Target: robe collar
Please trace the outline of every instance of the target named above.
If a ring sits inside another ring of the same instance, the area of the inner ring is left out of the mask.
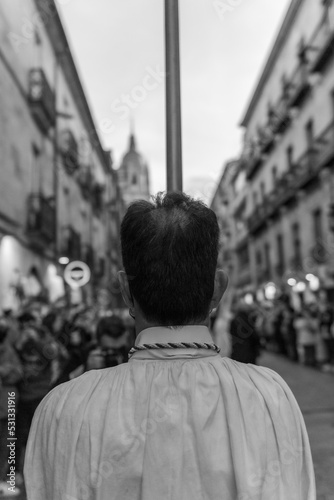
[[[138,335],[135,342],[135,346],[146,344],[176,342],[185,342],[214,343],[213,339],[209,330],[206,326],[198,325],[189,325],[178,327],[152,327],[141,331]],[[218,356],[220,355],[212,350],[192,348],[181,348],[179,349],[157,349],[138,351],[133,354],[130,360],[157,359],[185,359]]]

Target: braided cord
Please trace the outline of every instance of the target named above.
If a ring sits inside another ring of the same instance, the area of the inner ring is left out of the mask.
[[[183,342],[179,343],[163,343],[145,344],[137,346],[132,347],[128,354],[129,360],[133,354],[138,351],[158,349],[177,349],[181,348],[188,349],[186,348],[205,349],[210,349],[215,351],[219,353],[221,349],[216,344],[192,342]]]

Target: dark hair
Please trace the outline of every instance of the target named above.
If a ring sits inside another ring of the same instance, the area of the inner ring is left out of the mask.
[[[97,326],[96,335],[98,341],[105,335],[112,338],[117,338],[121,336],[125,331],[125,326],[123,320],[117,316],[111,316],[105,317],[100,319]]]
[[[150,202],[139,200],[129,206],[121,225],[121,238],[123,265],[128,276],[130,291],[138,303],[146,319],[164,326],[182,325],[202,321],[207,317],[214,289],[214,278],[217,264],[219,236],[219,229],[216,214],[202,202],[195,200],[183,193],[170,192],[166,194],[160,193]]]

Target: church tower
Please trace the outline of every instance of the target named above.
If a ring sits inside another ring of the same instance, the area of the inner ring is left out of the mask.
[[[147,164],[141,154],[136,150],[136,142],[134,134],[131,132],[129,144],[129,148],[122,160],[120,167],[117,171],[119,184],[122,192],[123,198],[127,208],[131,202],[140,199],[144,199],[148,201],[150,196],[149,189],[149,173]]]

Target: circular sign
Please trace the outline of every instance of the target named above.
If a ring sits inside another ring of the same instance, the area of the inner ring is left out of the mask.
[[[79,261],[74,261],[69,263],[66,267],[64,271],[64,279],[69,286],[74,287],[81,287],[85,285],[89,282],[91,276],[91,272],[87,264],[83,262]]]

